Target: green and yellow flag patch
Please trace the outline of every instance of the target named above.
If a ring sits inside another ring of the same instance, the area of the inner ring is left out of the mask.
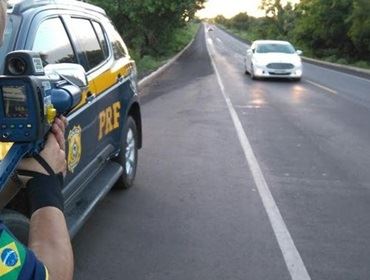
[[[26,255],[26,251],[23,245],[16,240],[6,231],[2,231],[0,237],[0,278],[3,280],[17,279],[21,271]]]

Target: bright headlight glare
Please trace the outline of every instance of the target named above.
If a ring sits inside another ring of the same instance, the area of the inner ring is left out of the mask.
[[[295,71],[295,73],[297,76],[301,76],[302,75],[302,71],[303,70],[299,69]]]
[[[297,67],[301,67],[302,66],[302,62],[300,58],[296,58],[298,59],[294,60],[294,65]]]
[[[264,74],[263,70],[261,69],[256,69],[255,74],[256,75],[260,76],[260,75]]]

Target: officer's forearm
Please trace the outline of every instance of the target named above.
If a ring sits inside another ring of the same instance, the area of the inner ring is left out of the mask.
[[[50,279],[55,280],[68,280],[73,278],[73,254],[69,235],[66,224],[64,215],[62,211],[54,207],[45,207],[39,209],[33,213],[31,217],[29,239],[29,247],[36,255],[39,260],[42,261],[49,271]]]

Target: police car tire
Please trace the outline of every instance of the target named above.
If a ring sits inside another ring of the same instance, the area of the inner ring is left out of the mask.
[[[121,142],[121,150],[116,160],[123,168],[124,170],[122,174],[117,181],[114,187],[117,189],[128,189],[133,185],[136,174],[138,155],[138,135],[137,128],[136,124],[134,120],[131,116],[128,116],[123,131],[123,136]],[[126,164],[126,157],[127,139],[129,130],[131,130],[133,134],[133,138],[135,142],[134,151],[134,160],[133,169],[131,173],[127,175]]]
[[[0,218],[3,222],[17,239],[24,244],[28,244],[29,223],[29,219],[27,217],[20,213],[14,210],[8,209],[3,209],[0,214]]]

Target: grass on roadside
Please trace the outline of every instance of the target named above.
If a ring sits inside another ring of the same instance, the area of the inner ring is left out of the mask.
[[[163,55],[158,56],[148,55],[140,56],[138,51],[134,49],[130,50],[131,55],[136,62],[138,71],[139,78],[144,77],[164,64],[171,58],[184,48],[194,37],[199,27],[199,23],[189,23],[183,28],[177,30],[174,34],[170,43],[166,46],[166,50]]]

